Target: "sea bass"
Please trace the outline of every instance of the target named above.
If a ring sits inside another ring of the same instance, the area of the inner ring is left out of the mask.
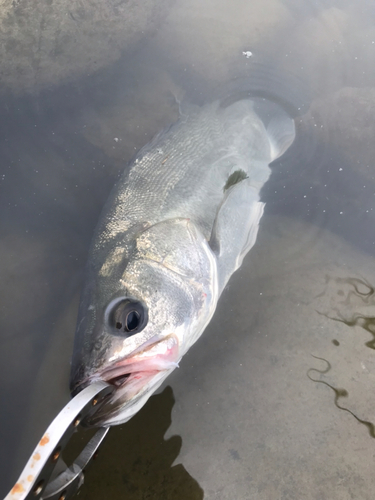
[[[218,101],[199,107],[191,107],[181,115],[179,121],[157,136],[142,149],[117,182],[103,210],[92,241],[86,272],[86,279],[80,303],[71,372],[71,390],[73,395],[95,380],[104,380],[116,387],[111,400],[94,415],[90,424],[107,426],[126,422],[143,406],[152,394],[178,365],[182,357],[201,335],[212,317],[221,293],[229,279],[255,242],[264,207],[259,192],[271,173],[269,163],[282,154],[293,141],[295,134],[294,121],[285,114],[277,115],[266,126],[254,109],[254,103],[248,98],[224,106]]]

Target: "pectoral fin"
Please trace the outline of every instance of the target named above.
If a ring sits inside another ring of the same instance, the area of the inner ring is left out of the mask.
[[[258,230],[259,222],[262,216],[265,204],[259,201],[259,191],[251,185],[249,180],[245,179],[229,188],[219,208],[214,224],[209,244],[216,255],[218,267],[219,295],[232,274],[242,263],[244,257],[252,247],[256,240]]]

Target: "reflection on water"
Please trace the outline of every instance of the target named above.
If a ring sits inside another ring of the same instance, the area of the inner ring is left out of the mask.
[[[374,128],[375,26],[371,2],[318,2],[222,0],[166,2],[147,11],[146,28],[156,7],[155,23],[124,50],[121,27],[121,6],[111,38],[111,22],[96,26],[100,33],[93,43],[86,37],[95,23],[88,10],[74,11],[60,33],[80,33],[76,40],[57,37],[55,48],[48,51],[50,38],[32,38],[42,14],[44,34],[49,29],[48,6],[28,12],[29,29],[20,30],[27,5],[19,0],[0,14],[4,39],[0,53],[0,187],[1,191],[0,288],[0,397],[4,407],[0,417],[0,484],[3,495],[11,487],[31,450],[52,418],[68,399],[68,375],[78,298],[89,242],[103,203],[124,164],[161,129],[176,120],[183,101],[201,104],[221,95],[245,92],[244,81],[296,109],[297,140],[287,154],[273,165],[273,174],[262,192],[266,207],[256,245],[222,295],[216,315],[199,341],[168,380],[176,399],[168,432],[182,437],[164,440],[174,400],[169,389],[152,399],[140,414],[121,429],[112,429],[81,493],[91,498],[204,498],[211,499],[262,499],[373,498],[372,445],[361,424],[371,424],[375,407],[374,308]],[[314,388],[305,375],[311,364],[311,354],[329,361],[331,368]],[[326,386],[346,389],[345,407],[359,422],[333,404]],[[22,31],[34,55],[30,58],[14,38]],[[18,69],[33,60],[26,73]]]

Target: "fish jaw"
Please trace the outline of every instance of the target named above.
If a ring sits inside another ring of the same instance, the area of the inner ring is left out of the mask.
[[[94,373],[90,378],[90,383],[98,380],[102,380],[116,387],[111,399],[94,414],[87,423],[90,426],[107,426],[125,423],[144,405],[152,394],[178,365],[180,358],[178,337],[172,334],[142,351],[138,351],[131,356],[115,362],[99,372]]]

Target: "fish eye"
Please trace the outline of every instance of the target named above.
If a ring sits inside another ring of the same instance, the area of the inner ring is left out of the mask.
[[[128,313],[125,320],[125,328],[127,331],[131,331],[135,330],[138,326],[140,321],[140,317],[139,313],[135,310],[133,310]]]
[[[113,332],[121,335],[128,334],[133,335],[143,330],[147,323],[147,311],[145,307],[141,302],[130,299],[121,299],[113,305],[113,303],[109,306],[113,306],[109,314],[109,322]]]

